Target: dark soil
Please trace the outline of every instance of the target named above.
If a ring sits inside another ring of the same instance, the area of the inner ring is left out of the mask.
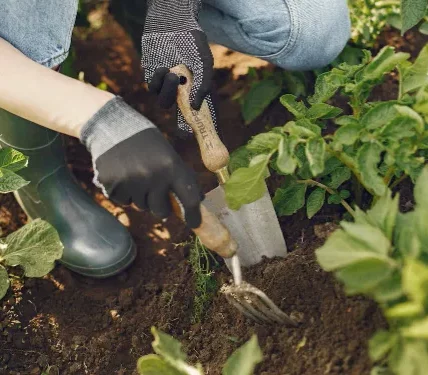
[[[67,139],[67,150],[70,167],[84,188],[104,207],[129,228],[138,246],[139,253],[135,264],[123,274],[107,280],[91,280],[77,275],[60,266],[44,279],[21,279],[18,273],[13,282],[13,288],[0,304],[0,374],[41,374],[44,369],[49,374],[70,374],[117,375],[136,374],[135,367],[138,357],[152,352],[150,326],[156,326],[182,341],[191,361],[203,363],[206,374],[218,374],[227,357],[254,333],[258,336],[265,359],[255,372],[260,375],[281,375],[368,374],[371,366],[367,352],[367,341],[375,331],[386,324],[374,303],[361,297],[347,298],[332,277],[321,270],[315,261],[314,250],[321,245],[339,217],[336,208],[327,208],[309,222],[302,213],[280,220],[291,254],[285,259],[266,260],[245,273],[245,279],[264,290],[285,312],[302,314],[302,324],[296,329],[258,325],[241,316],[220,294],[216,295],[202,323],[191,324],[194,283],[192,271],[187,260],[189,232],[175,217],[162,224],[150,215],[130,207],[122,208],[105,199],[91,184],[92,173],[89,155],[76,140]],[[173,111],[165,112],[158,107],[153,97],[149,96],[143,83],[137,54],[121,28],[109,18],[102,28],[89,34],[85,40],[75,40],[77,70],[84,70],[86,79],[95,85],[104,80],[115,94],[121,95],[132,105],[151,119],[162,129],[183,157],[198,173],[205,192],[215,186],[215,179],[201,164],[195,142],[192,138],[182,139],[176,136]],[[214,46],[217,63],[216,84],[219,122],[227,148],[233,150],[268,125],[281,125],[288,119],[285,109],[277,103],[271,105],[267,112],[248,127],[243,124],[238,103],[231,100],[231,96],[245,85],[244,80],[235,78],[247,65],[262,66],[263,62]],[[25,216],[11,195],[0,196],[0,226],[5,234],[13,231],[25,222]],[[216,277],[220,285],[231,277],[226,268],[216,269]]]

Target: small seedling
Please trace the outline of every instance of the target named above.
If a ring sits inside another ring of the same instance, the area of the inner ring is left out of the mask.
[[[202,321],[205,313],[218,289],[218,284],[214,276],[214,272],[211,267],[212,262],[216,266],[218,263],[206,247],[202,244],[197,236],[191,245],[189,261],[191,265],[195,278],[195,294],[193,302],[192,323],[198,323]]]
[[[141,375],[204,375],[202,365],[198,363],[194,366],[187,363],[187,356],[182,350],[181,343],[172,337],[152,327],[151,331],[155,339],[152,345],[156,354],[152,354],[141,357],[138,361],[137,366],[138,373]],[[230,356],[222,370],[222,375],[252,375],[257,364],[262,361],[262,353],[258,344],[257,336],[253,336],[249,341],[238,349]]]

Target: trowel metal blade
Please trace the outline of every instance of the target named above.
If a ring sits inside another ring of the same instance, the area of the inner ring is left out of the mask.
[[[225,194],[223,188],[219,186],[207,194],[203,203],[210,211],[216,215],[219,219],[229,230],[233,238],[238,244],[238,256],[242,266],[250,266],[259,263],[264,255],[269,258],[277,256],[283,257],[287,255],[287,250],[284,238],[269,194],[267,188],[263,197],[255,202],[244,205],[237,211],[228,208],[225,198]],[[226,263],[230,269],[227,259]]]

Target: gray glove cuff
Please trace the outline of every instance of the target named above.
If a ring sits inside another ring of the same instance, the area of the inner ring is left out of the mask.
[[[157,127],[153,123],[128,105],[124,101],[121,97],[117,96],[109,101],[83,126],[80,137],[81,142],[85,145],[91,154],[94,162],[100,156],[119,143],[144,130]]]

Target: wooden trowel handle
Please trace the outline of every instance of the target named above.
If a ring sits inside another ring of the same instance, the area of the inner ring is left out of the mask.
[[[207,169],[217,174],[221,170],[227,168],[229,160],[229,152],[219,138],[214,125],[210,110],[205,99],[199,111],[195,110],[190,106],[190,100],[189,100],[191,89],[193,85],[193,76],[189,69],[184,65],[179,65],[169,70],[181,77],[186,77],[185,82],[179,85],[178,90],[177,103],[186,121],[191,127],[196,137],[200,150],[203,162]]]
[[[205,206],[200,204],[202,220],[201,225],[197,228],[191,230],[198,236],[202,243],[204,245],[209,249],[224,258],[231,258],[236,253],[238,245],[231,237],[230,233],[227,228],[223,225],[215,215],[208,210]],[[183,219],[181,207],[172,193],[170,197],[171,202],[174,212],[179,218]]]

